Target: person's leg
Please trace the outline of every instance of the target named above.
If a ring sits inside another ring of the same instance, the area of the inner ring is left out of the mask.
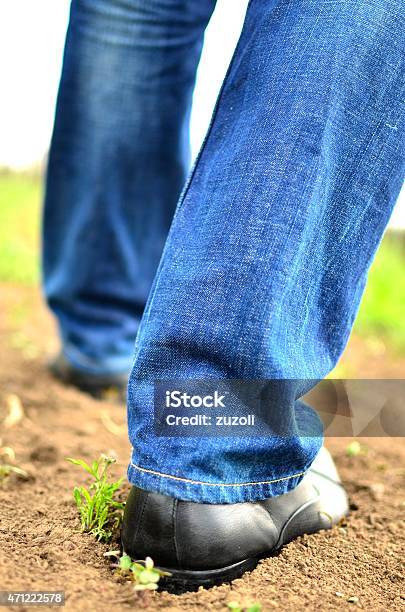
[[[347,341],[365,283],[367,271],[388,220],[404,176],[401,71],[403,5],[396,0],[273,0],[251,0],[242,34],[221,95],[209,134],[179,205],[138,334],[128,398],[129,433],[133,449],[128,475],[133,485],[155,493],[155,509],[171,498],[204,503],[179,502],[176,508],[188,508],[183,514],[180,548],[188,544],[193,555],[191,517],[199,515],[199,525],[211,547],[211,563],[215,563],[215,545],[224,546],[230,562],[242,554],[263,553],[265,534],[257,549],[239,545],[242,531],[263,512],[235,525],[236,507],[221,515],[196,508],[215,508],[214,504],[256,501],[293,491],[276,499],[291,499],[322,444],[308,408],[292,398],[277,407],[286,422],[291,422],[290,437],[201,438],[157,436],[153,426],[154,381],[167,379],[321,379],[333,368]],[[232,528],[226,548],[222,537],[215,538],[228,519]],[[130,550],[136,548],[136,539],[130,537],[130,508],[124,540]],[[314,435],[310,437],[295,435],[302,422]],[[158,525],[170,525],[169,517],[156,511]],[[172,565],[183,563],[175,551]],[[215,521],[204,520],[210,512]],[[137,538],[145,535],[141,526]],[[241,504],[254,509],[257,504]]]
[[[215,0],[196,2],[188,0],[73,0],[72,4],[47,175],[44,220],[44,289],[47,300],[59,323],[65,359],[80,370],[97,375],[125,372],[129,373],[137,329],[158,263],[177,200],[189,166],[189,146],[188,125],[196,70],[202,47],[204,30],[213,10]]]
[[[402,182],[403,162],[401,113],[400,29],[397,22],[403,11],[396,0],[385,2],[297,0],[289,1],[251,0],[240,40],[206,142],[177,211],[138,335],[129,388],[129,433],[134,448],[128,476],[134,484],[181,498],[207,502],[240,502],[283,493],[296,485],[320,447],[320,439],[292,438],[289,443],[265,440],[200,440],[158,437],[153,432],[153,382],[160,379],[289,379],[321,379],[333,368],[346,343],[366,279],[367,270],[386,225]],[[266,483],[232,488],[218,485],[232,482]],[[282,408],[294,412],[294,403]],[[188,485],[175,477],[189,480]]]

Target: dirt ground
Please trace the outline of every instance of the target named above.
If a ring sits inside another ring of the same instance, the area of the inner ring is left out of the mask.
[[[125,475],[129,449],[126,432],[124,408],[110,402],[98,402],[71,388],[65,388],[51,379],[44,366],[46,359],[58,346],[53,325],[36,290],[6,286],[1,289],[0,354],[0,447],[11,447],[15,455],[7,460],[27,471],[28,477],[10,476],[0,490],[0,590],[65,590],[67,610],[147,609],[152,610],[227,610],[227,602],[236,601],[245,606],[253,602],[261,602],[263,610],[337,610],[356,607],[367,610],[401,610],[405,603],[405,594],[401,564],[404,550],[404,514],[405,446],[402,439],[363,439],[368,452],[349,458],[345,450],[351,439],[329,440],[329,447],[335,456],[350,497],[352,511],[348,521],[330,531],[303,537],[285,547],[279,554],[261,562],[257,569],[231,584],[180,596],[158,593],[148,594],[147,599],[133,594],[130,585],[120,582],[103,553],[117,545],[105,546],[79,531],[78,515],[71,496],[73,485],[86,482],[86,475],[65,460],[67,456],[92,460],[101,453],[116,454],[115,476]],[[389,356],[381,343],[366,344],[354,337],[342,363],[361,377],[405,377],[405,363]],[[5,422],[14,394],[20,400],[23,412],[19,421],[7,427]]]

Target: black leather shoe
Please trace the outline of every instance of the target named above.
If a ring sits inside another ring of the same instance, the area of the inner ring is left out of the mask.
[[[71,385],[89,394],[96,399],[110,399],[125,403],[128,378],[128,374],[120,374],[98,375],[87,373],[77,369],[64,357],[63,353],[60,353],[53,361],[49,363],[49,369],[52,375],[66,385]]]
[[[160,585],[165,589],[176,592],[195,590],[200,586],[208,587],[239,578],[245,571],[253,569],[261,558],[269,556],[285,544],[299,536],[330,528],[348,513],[348,501],[331,456],[323,447],[302,482],[293,490],[283,495],[252,503],[224,504],[206,504],[183,501],[159,494],[149,492],[133,487],[127,500],[121,535],[123,550],[135,560],[151,556],[156,566],[170,573],[169,577],[160,580]]]

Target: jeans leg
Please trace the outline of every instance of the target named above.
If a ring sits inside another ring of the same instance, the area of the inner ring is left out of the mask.
[[[68,359],[79,368],[96,373],[130,371],[135,336],[189,164],[189,117],[196,70],[202,47],[204,30],[213,10],[215,0],[73,0],[72,4],[47,175],[44,218],[44,245],[43,250],[44,290],[49,304],[59,323],[64,351]]]
[[[129,432],[133,447],[128,479],[142,488],[200,502],[221,503],[254,500],[284,493],[297,485],[319,449],[323,437],[292,435],[298,419],[311,420],[310,409],[294,399],[278,406],[291,426],[291,436],[268,438],[218,438],[158,437],[153,430],[153,381],[165,379],[321,379],[333,368],[347,341],[365,283],[367,271],[387,223],[403,179],[402,48],[403,5],[396,0],[251,0],[241,37],[221,93],[209,134],[178,207],[137,338],[134,364],[129,383]]]

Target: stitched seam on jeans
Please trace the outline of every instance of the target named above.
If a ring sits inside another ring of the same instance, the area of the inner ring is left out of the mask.
[[[294,478],[300,477],[305,475],[306,471],[297,473],[293,475],[265,481],[254,482],[234,483],[212,483],[201,481],[197,481],[190,479],[185,478],[163,473],[153,470],[141,467],[131,462],[131,466],[136,469],[142,472],[161,477],[171,479],[182,482],[193,484],[210,486],[215,487],[236,487],[260,485],[270,484],[279,482]]]

